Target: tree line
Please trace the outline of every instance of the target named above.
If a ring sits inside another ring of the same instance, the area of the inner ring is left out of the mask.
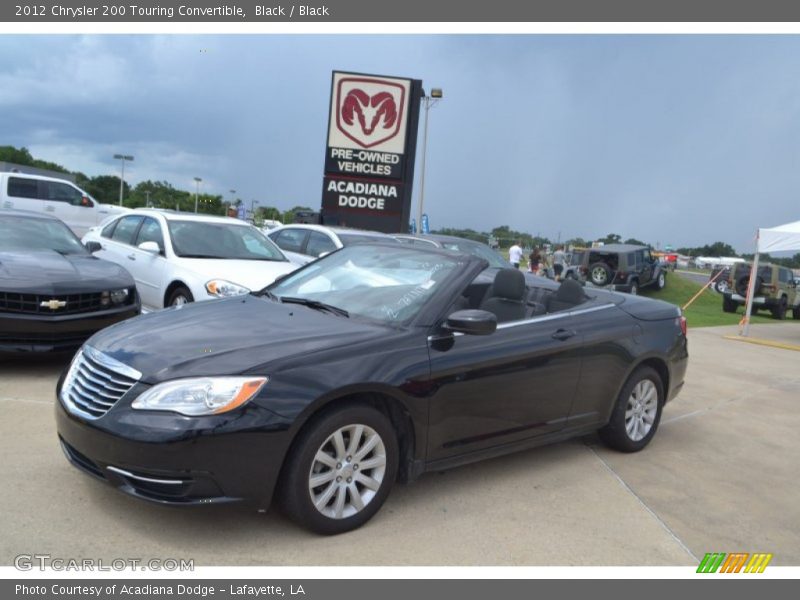
[[[486,243],[493,237],[501,249],[507,249],[517,240],[526,248],[562,245],[569,247],[589,247],[593,242],[633,244],[654,247],[648,243],[632,237],[626,238],[616,233],[610,233],[601,239],[593,240],[577,237],[554,241],[547,237],[513,229],[506,225],[493,228],[490,232],[480,232],[472,229],[440,228],[435,233],[460,237]],[[117,204],[119,196],[120,178],[114,175],[102,175],[90,177],[83,173],[69,170],[59,164],[34,158],[26,147],[0,146],[0,162],[8,162],[73,175],[77,185],[101,202]],[[195,195],[193,191],[177,189],[168,182],[147,180],[131,187],[127,182],[123,182],[123,205],[130,208],[148,206],[193,212],[195,208]],[[197,199],[198,213],[224,215],[231,207],[237,209],[244,201],[238,198],[225,201],[222,195],[199,193]],[[288,210],[282,210],[277,207],[259,205],[251,216],[258,225],[264,220],[276,220],[285,223],[292,223],[297,212],[315,210],[306,206],[296,206]],[[719,241],[704,246],[676,248],[675,252],[687,256],[740,256],[729,244]],[[773,258],[768,255],[762,255],[761,259],[792,268],[800,268],[800,252],[789,258]],[[752,260],[753,254],[742,254],[741,258]]]

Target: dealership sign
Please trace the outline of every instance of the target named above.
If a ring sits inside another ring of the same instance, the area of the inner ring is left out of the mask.
[[[406,231],[409,217],[420,100],[422,94],[421,81],[389,77],[333,72],[328,137],[326,152],[321,214],[323,223],[395,232]]]

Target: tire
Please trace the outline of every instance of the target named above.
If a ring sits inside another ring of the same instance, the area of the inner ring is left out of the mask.
[[[656,280],[656,289],[658,290],[662,290],[665,288],[666,284],[666,273],[662,270],[661,273],[660,271]]]
[[[639,285],[637,280],[633,280],[630,285],[629,294],[634,295],[638,295],[639,289]]]
[[[327,535],[343,533],[360,527],[376,514],[388,495],[397,474],[399,455],[397,436],[389,419],[376,409],[361,404],[352,404],[328,413],[306,426],[293,446],[284,468],[277,492],[284,510],[291,519],[314,532]],[[312,478],[319,484],[312,488]],[[366,447],[366,453],[359,457],[359,449],[363,452]],[[368,463],[375,466],[364,467]]]
[[[723,294],[727,291],[728,291],[729,288],[727,280],[720,280],[714,283],[715,287],[715,288],[718,293]]]
[[[605,286],[611,282],[611,269],[605,263],[599,262],[592,264],[589,268],[589,276],[591,283],[597,286]]]
[[[786,317],[787,307],[788,304],[786,296],[782,296],[776,306],[772,308],[772,314],[774,319],[780,320],[784,320]]]
[[[728,296],[723,296],[723,300],[722,307],[724,312],[729,313],[735,313],[739,305],[738,303],[734,301]]]
[[[168,299],[167,306],[177,306],[192,302],[194,301],[193,296],[189,290],[189,289],[184,286],[179,286],[173,290]]]
[[[746,298],[747,297],[749,280],[749,275],[742,275],[736,282],[734,288],[737,293],[742,296]],[[757,296],[760,290],[763,285],[763,278],[757,275],[754,290],[754,296]]]
[[[664,394],[663,383],[658,373],[651,367],[642,366],[635,370],[620,392],[608,424],[598,431],[602,441],[611,448],[627,453],[641,451],[652,439],[658,428],[664,404]]]
[[[794,319],[799,320],[800,320],[800,304],[792,309],[792,315]]]

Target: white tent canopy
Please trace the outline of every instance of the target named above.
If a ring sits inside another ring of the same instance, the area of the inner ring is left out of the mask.
[[[800,220],[795,222],[786,224],[773,228],[763,228],[759,229],[758,243],[757,252],[767,252],[790,251],[795,250],[800,251]]]
[[[749,323],[752,310],[755,283],[760,253],[800,250],[800,220],[773,228],[759,228],[753,265],[750,274],[743,330],[742,334],[746,337],[749,333]]]

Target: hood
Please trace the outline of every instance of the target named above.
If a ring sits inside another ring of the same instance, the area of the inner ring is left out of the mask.
[[[346,345],[386,335],[386,328],[293,304],[284,304],[261,297],[249,296],[193,303],[148,314],[117,324],[98,333],[87,342],[92,347],[141,372],[144,383],[154,383],[177,378],[210,375],[231,375],[243,373],[267,363]]]
[[[286,261],[219,259],[201,259],[179,258],[180,263],[193,272],[206,276],[210,279],[223,279],[245,287],[253,291],[259,291],[274,281],[277,277],[297,269],[299,265]]]
[[[130,274],[123,268],[113,263],[99,259],[88,254],[63,255],[51,250],[44,251],[0,252],[0,290],[24,293],[58,295],[62,294],[95,292],[134,286],[134,281]]]

